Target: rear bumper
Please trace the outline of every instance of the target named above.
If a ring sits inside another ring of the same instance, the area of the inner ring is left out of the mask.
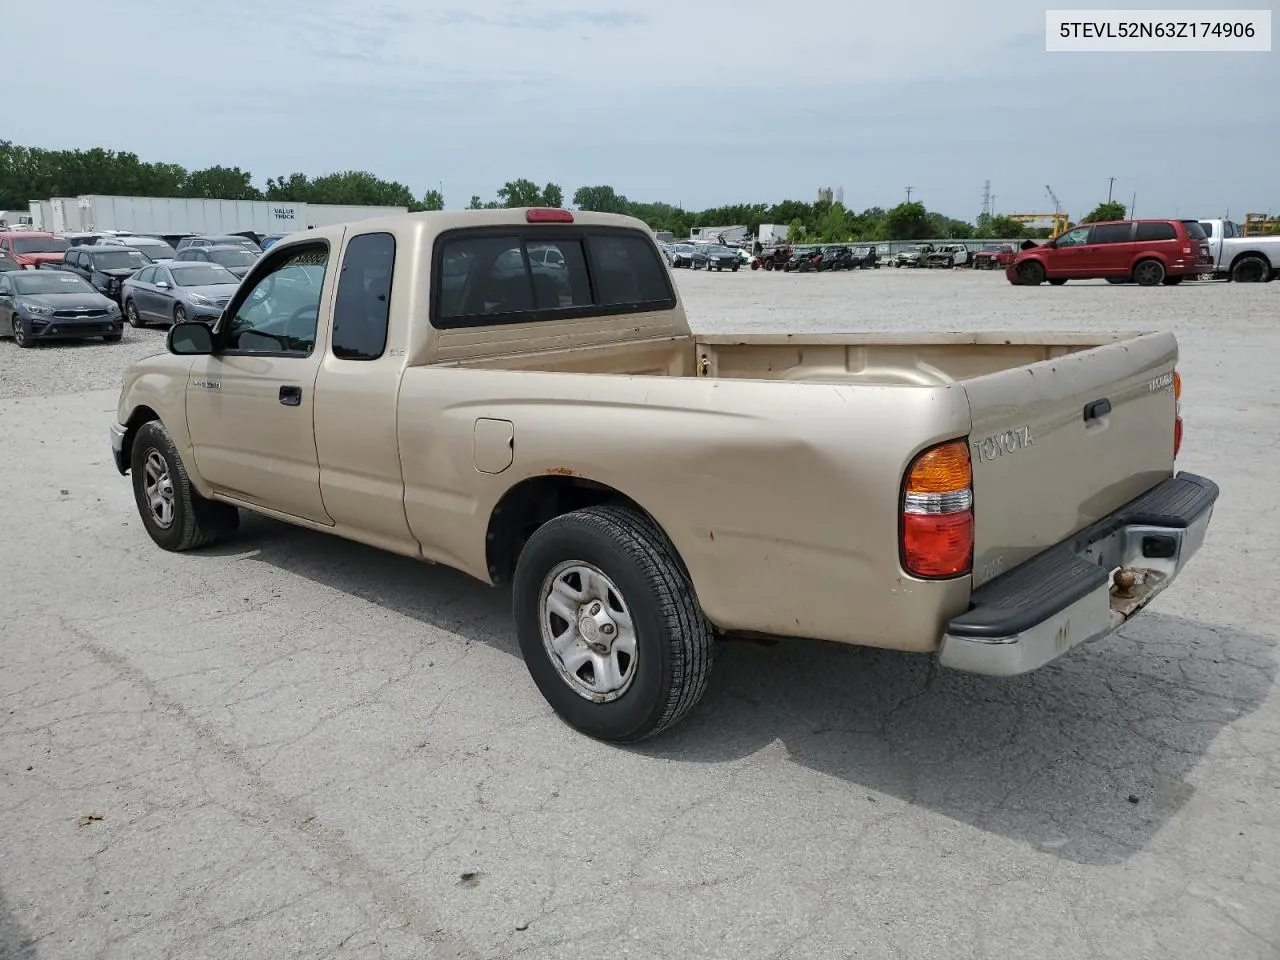
[[[1219,491],[1213,481],[1183,472],[1167,480],[1095,524],[974,591],[970,610],[948,623],[938,657],[942,666],[970,673],[1009,677],[1035,670],[1083,642],[1109,634],[1142,609],[1174,580],[1203,542]],[[1112,575],[1118,568],[1135,572],[1136,583],[1126,591],[1114,587]]]

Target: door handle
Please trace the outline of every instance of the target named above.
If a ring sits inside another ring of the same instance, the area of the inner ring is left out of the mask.
[[[284,385],[279,388],[279,400],[281,404],[288,406],[300,406],[302,398],[302,391],[300,386],[292,385]]]
[[[1086,423],[1093,420],[1099,419],[1111,413],[1112,406],[1110,401],[1107,397],[1090,402],[1084,406],[1083,415]]]

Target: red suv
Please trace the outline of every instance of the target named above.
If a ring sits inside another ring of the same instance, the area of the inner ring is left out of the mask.
[[[0,232],[0,249],[23,268],[36,268],[45,263],[60,263],[70,245],[66,239],[47,232],[19,231]]]
[[[1055,285],[1062,285],[1069,279],[1095,279],[1132,280],[1141,285],[1178,284],[1187,276],[1207,272],[1212,263],[1205,232],[1196,220],[1128,220],[1079,225],[1045,244],[1021,251],[1006,268],[1006,276],[1014,285],[1037,285],[1046,280]]]

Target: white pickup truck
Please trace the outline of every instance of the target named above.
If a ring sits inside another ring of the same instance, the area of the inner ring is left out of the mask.
[[[1235,282],[1269,282],[1280,273],[1280,236],[1245,236],[1233,221],[1222,219],[1207,219],[1198,221],[1207,235],[1207,241],[1214,264],[1213,273],[1215,277],[1227,278]]]

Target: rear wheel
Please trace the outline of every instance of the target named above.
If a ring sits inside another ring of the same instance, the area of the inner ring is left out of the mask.
[[[1162,263],[1152,258],[1138,262],[1133,269],[1132,277],[1135,282],[1143,286],[1151,286],[1160,285],[1166,277],[1166,271]]]
[[[1184,278],[1183,276],[1172,276],[1164,278],[1163,285],[1170,286],[1174,286],[1182,283]]]
[[[689,577],[668,538],[646,515],[626,506],[597,506],[560,516],[537,529],[521,552],[514,577],[514,611],[521,650],[529,673],[548,703],[565,722],[591,737],[614,742],[634,742],[658,733],[679,721],[695,706],[706,690],[712,662],[714,631],[699,606]]]
[[[1231,276],[1232,281],[1240,283],[1265,282],[1271,278],[1271,267],[1269,262],[1258,256],[1247,256],[1238,260],[1232,267]]]
[[[122,339],[122,334],[118,333],[108,334],[103,337],[104,342],[109,343],[119,343]]]
[[[1019,285],[1028,285],[1035,286],[1041,284],[1045,279],[1045,271],[1043,265],[1036,261],[1027,261],[1020,265],[1017,271]]]
[[[1048,281],[1051,285],[1058,286],[1064,285],[1068,280],[1065,278],[1053,278]]]

